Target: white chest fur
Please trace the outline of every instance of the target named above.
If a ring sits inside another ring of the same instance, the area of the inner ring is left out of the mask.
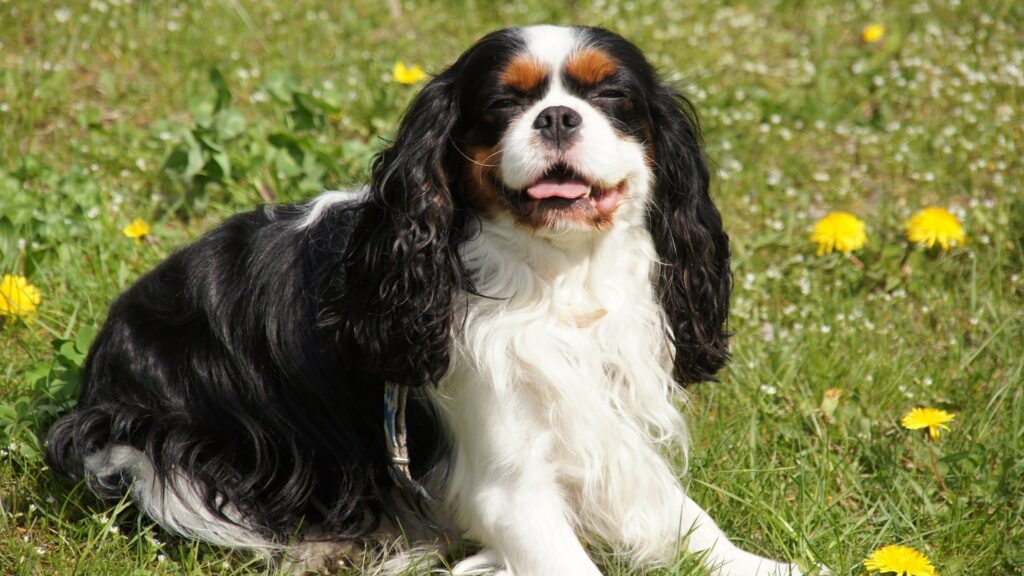
[[[456,337],[452,369],[434,396],[455,441],[449,497],[469,532],[487,540],[489,517],[505,507],[488,499],[486,486],[499,486],[507,495],[509,481],[534,491],[555,490],[564,506],[561,512],[578,530],[645,556],[658,556],[673,537],[666,534],[653,538],[651,524],[678,526],[651,516],[658,507],[672,509],[667,501],[679,494],[677,479],[659,452],[663,444],[685,445],[685,424],[673,402],[677,389],[672,380],[669,339],[651,285],[652,267],[656,265],[655,251],[646,229],[622,224],[595,240],[557,245],[499,226],[489,227],[462,252],[483,297],[471,297]]]

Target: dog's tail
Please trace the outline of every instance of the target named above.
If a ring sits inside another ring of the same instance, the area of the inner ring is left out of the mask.
[[[161,473],[150,458],[141,450],[123,443],[106,443],[112,422],[101,409],[89,408],[66,415],[52,427],[48,437],[47,462],[55,471],[85,481],[90,490],[102,498],[122,498],[127,492],[143,511],[166,530],[190,538],[198,539],[217,545],[255,550],[269,560],[282,550],[284,546],[261,534],[232,503],[220,501],[211,509],[207,501],[209,491],[205,485],[181,471]]]

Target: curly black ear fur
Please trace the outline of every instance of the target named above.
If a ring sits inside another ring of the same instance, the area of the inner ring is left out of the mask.
[[[662,265],[656,280],[658,294],[673,334],[675,346],[675,377],[680,384],[711,380],[728,358],[728,334],[725,329],[731,290],[730,255],[727,235],[723,229],[720,214],[709,196],[709,169],[702,147],[699,125],[693,108],[683,96],[668,86],[660,85],[650,99],[650,110],[656,182],[649,214],[649,225]]]
[[[456,249],[465,227],[465,215],[457,211],[451,188],[453,171],[451,135],[459,119],[454,70],[450,69],[430,82],[415,98],[406,113],[393,144],[374,159],[368,197],[348,247],[345,264],[346,285],[338,305],[342,337],[347,345],[362,352],[363,356],[355,359],[371,373],[391,382],[412,386],[438,382],[447,369],[455,300],[468,281]]]

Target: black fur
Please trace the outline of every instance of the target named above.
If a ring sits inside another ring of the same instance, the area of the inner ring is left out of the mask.
[[[334,307],[346,348],[361,350],[364,366],[385,380],[409,386],[437,383],[447,369],[456,297],[474,292],[471,281],[458,256],[457,246],[465,237],[469,217],[459,186],[463,159],[455,142],[476,123],[462,121],[464,109],[473,107],[484,77],[520,45],[515,36],[505,29],[486,36],[421,91],[410,106],[393,145],[376,157],[373,166],[369,201],[354,232],[351,250],[345,263],[347,277],[361,279],[339,291]]]
[[[183,470],[204,485],[206,507],[219,513],[228,502],[270,540],[288,539],[300,525],[311,525],[342,538],[360,538],[395,513],[382,425],[384,381],[414,386],[437,383],[447,370],[458,302],[474,289],[458,252],[473,219],[460,176],[464,161],[456,144],[477,138],[480,94],[504,61],[521,46],[515,31],[505,29],[484,38],[426,86],[410,106],[393,143],[374,160],[368,198],[364,202],[333,205],[312,227],[297,226],[306,213],[299,207],[264,208],[235,217],[150,271],[116,300],[83,368],[79,407],[56,423],[49,433],[47,459],[55,471],[82,479],[84,458],[113,444],[131,445],[149,455],[159,476]],[[677,348],[675,373],[681,383],[711,379],[727,358],[725,323],[730,289],[728,240],[708,193],[709,178],[696,120],[687,101],[663,84],[635,46],[605,30],[585,29],[591,40],[608,48],[624,66],[637,108],[621,118],[624,123],[643,122],[651,128],[657,183],[648,222],[663,265],[656,283]],[[414,394],[409,419],[413,473],[417,478],[445,461],[448,447],[433,412]],[[120,498],[130,478],[89,479],[91,487],[103,497]]]
[[[652,100],[651,115],[656,163],[656,183],[649,217],[651,232],[663,264],[657,283],[658,291],[672,330],[676,347],[675,372],[677,380],[684,384],[712,380],[728,359],[728,334],[725,329],[732,285],[728,237],[722,226],[721,217],[709,194],[709,170],[701,145],[698,123],[691,105],[675,89],[662,85]]]
[[[112,443],[132,445],[149,455],[158,471],[186,470],[208,488],[205,499],[211,509],[218,509],[217,502],[232,502],[268,536],[287,536],[304,518],[338,534],[359,535],[375,526],[384,509],[390,482],[380,416],[383,410],[381,379],[366,371],[358,351],[339,346],[339,328],[323,321],[337,286],[345,284],[344,255],[361,212],[355,206],[338,206],[307,231],[293,229],[302,212],[287,208],[259,210],[235,217],[194,244],[174,254],[116,300],[85,362],[78,410],[59,421],[49,433],[48,462],[59,472],[82,476],[82,458]],[[420,464],[429,462],[430,430],[412,435]],[[124,485],[101,478],[93,484],[103,496],[119,497]]]

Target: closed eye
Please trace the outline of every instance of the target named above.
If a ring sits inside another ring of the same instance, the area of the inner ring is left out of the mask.
[[[493,101],[488,105],[488,109],[495,110],[506,109],[518,106],[520,104],[518,100],[511,98],[500,98]]]
[[[594,98],[603,99],[623,99],[629,97],[625,92],[621,90],[611,89],[606,89],[598,93]]]

